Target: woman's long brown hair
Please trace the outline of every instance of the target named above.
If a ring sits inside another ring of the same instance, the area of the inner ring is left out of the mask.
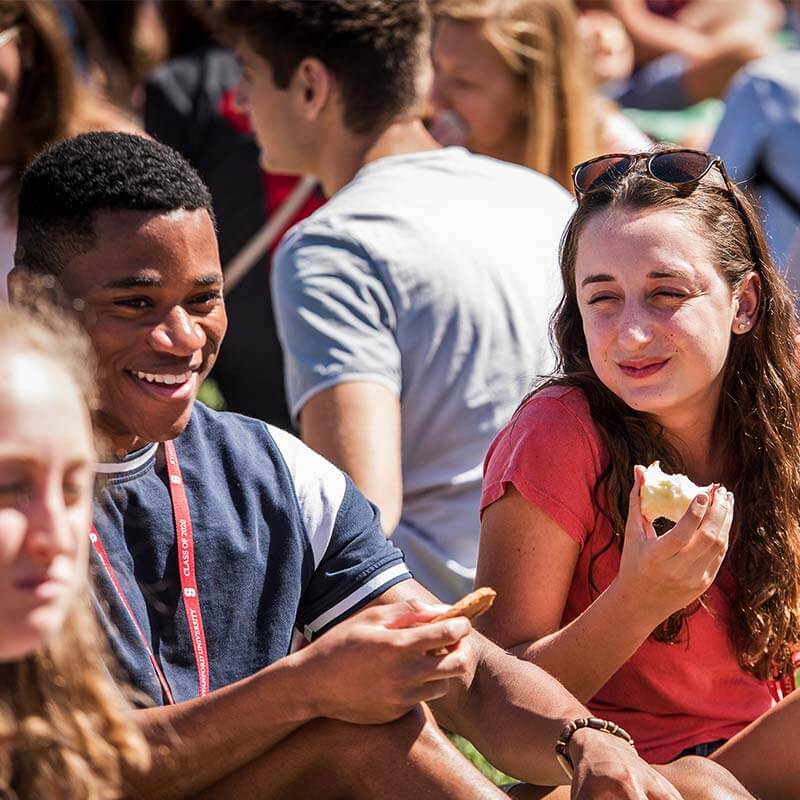
[[[26,3],[19,0],[0,0],[0,29],[16,25],[20,26],[20,49],[23,64],[17,98],[17,106],[9,112],[14,118],[16,152],[14,160],[14,172],[9,181],[15,190],[25,166],[44,145],[69,135],[71,122],[76,114],[78,103],[78,91],[71,54],[71,46],[55,8],[50,2]]]
[[[88,599],[85,595],[73,607],[62,630],[40,651],[17,662],[0,664],[0,788],[19,798],[51,798],[55,800],[110,800],[124,795],[123,769],[142,769],[150,758],[143,736],[134,723],[131,710],[109,676],[101,635]]]
[[[789,669],[791,652],[800,644],[800,354],[795,339],[798,326],[792,295],[772,264],[758,218],[744,195],[735,188],[738,209],[715,167],[701,182],[686,190],[654,180],[643,169],[630,172],[620,182],[584,197],[565,231],[560,252],[564,294],[553,319],[553,332],[559,356],[557,371],[543,385],[577,386],[585,393],[594,420],[607,446],[610,460],[594,489],[599,511],[609,519],[617,546],[621,549],[634,466],[659,459],[669,472],[686,472],[681,455],[654,419],[627,406],[599,380],[590,362],[576,293],[575,266],[581,234],[589,220],[602,213],[626,214],[665,209],[679,213],[708,241],[711,257],[734,293],[753,269],[760,275],[761,294],[758,312],[752,331],[732,336],[714,428],[714,438],[725,446],[725,463],[720,465],[720,474],[737,499],[734,531],[725,564],[734,580],[729,630],[741,667],[759,679],[769,679],[775,670]],[[681,634],[688,611],[682,609],[657,626],[653,636],[661,642],[675,642]]]

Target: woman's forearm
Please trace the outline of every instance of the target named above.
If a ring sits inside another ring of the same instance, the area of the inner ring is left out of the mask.
[[[587,702],[637,650],[661,620],[651,619],[643,614],[634,597],[627,597],[615,581],[579,616],[566,626],[533,642],[521,643],[510,648],[513,653],[536,664],[555,677],[581,702]]]

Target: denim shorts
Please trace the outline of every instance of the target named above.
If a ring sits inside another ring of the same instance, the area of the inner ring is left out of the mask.
[[[674,760],[686,756],[692,756],[692,755],[705,757],[709,756],[726,742],[726,739],[720,739],[709,742],[703,743],[688,747],[676,756]]]

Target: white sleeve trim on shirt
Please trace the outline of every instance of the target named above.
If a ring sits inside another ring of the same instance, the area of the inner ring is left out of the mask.
[[[307,640],[311,640],[315,634],[352,608],[365,598],[400,576],[409,574],[407,564],[401,563],[392,565],[380,572],[334,606],[323,613],[304,627],[304,634]]]
[[[340,470],[291,434],[268,424],[269,432],[281,452],[291,476],[300,511],[302,521],[313,552],[315,570],[319,567],[331,540],[335,524],[346,490],[346,477]]]

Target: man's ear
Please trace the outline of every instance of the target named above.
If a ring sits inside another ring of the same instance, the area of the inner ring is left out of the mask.
[[[761,280],[757,272],[751,271],[745,276],[737,293],[738,307],[732,323],[732,331],[736,334],[742,334],[751,330],[756,323],[759,309],[761,293]]]
[[[293,79],[293,89],[303,117],[310,122],[316,120],[330,101],[333,89],[333,78],[328,68],[319,59],[312,57],[307,57],[299,63]]]

